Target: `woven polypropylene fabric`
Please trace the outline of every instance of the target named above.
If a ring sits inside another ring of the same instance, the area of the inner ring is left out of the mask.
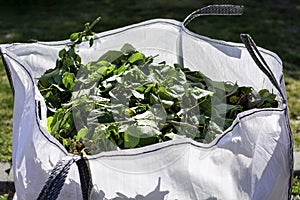
[[[235,120],[231,128],[218,137],[213,143],[205,144],[198,143],[190,139],[181,139],[148,146],[141,148],[107,152],[91,156],[87,156],[93,180],[92,197],[96,199],[170,199],[221,199],[225,200],[240,199],[258,200],[265,199],[274,199],[283,200],[290,199],[290,195],[293,160],[292,134],[289,127],[287,105],[284,101],[285,96],[279,108],[263,109],[256,109],[240,114]],[[42,42],[26,44],[0,45],[2,56],[15,91],[14,127],[13,134],[15,144],[13,150],[14,171],[18,172],[15,199],[53,199],[57,197],[64,200],[82,200],[80,177],[72,166],[67,177],[63,171],[67,170],[69,161],[64,161],[51,174],[50,179],[39,196],[40,190],[49,176],[48,170],[53,168],[54,164],[70,155],[62,145],[44,129],[39,119],[37,102],[41,101],[37,94],[36,82],[44,71],[55,65],[58,51],[66,45],[68,41]],[[285,91],[281,60],[277,55],[263,48],[257,48],[269,67],[261,69],[257,67],[243,44],[230,42],[208,38],[189,31],[181,22],[169,19],[154,19],[148,21],[96,34],[92,50],[87,43],[79,47],[83,63],[98,59],[105,51],[120,49],[123,44],[128,43],[149,55],[159,55],[161,61],[168,63],[176,63],[182,58],[183,66],[202,72],[213,80],[237,83],[244,86],[252,86],[255,90],[266,89],[273,92],[281,99],[274,82],[279,85],[285,95]],[[84,184],[89,185],[88,180],[82,180]],[[75,162],[81,158],[77,156]],[[256,56],[255,50],[250,46]],[[63,184],[64,180],[69,183]],[[58,187],[63,188],[60,192]],[[68,160],[74,157],[67,157]],[[268,77],[272,77],[272,82]]]

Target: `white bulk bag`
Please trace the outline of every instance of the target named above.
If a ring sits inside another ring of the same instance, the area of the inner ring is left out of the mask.
[[[189,16],[184,23],[170,19],[155,19],[117,29],[96,34],[94,44],[91,48],[84,42],[78,49],[84,63],[96,59],[108,50],[119,50],[124,43],[129,43],[146,54],[151,55],[159,54],[159,58],[169,63],[180,63],[189,68],[200,71],[213,80],[236,82],[240,85],[251,86],[257,90],[265,88],[275,93],[280,103],[278,108],[255,109],[240,113],[231,126],[212,142],[208,144],[199,143],[189,139],[179,139],[135,149],[105,152],[83,158],[69,154],[61,144],[45,130],[46,112],[45,103],[36,85],[37,79],[49,68],[54,68],[58,53],[69,41],[10,44],[0,45],[2,57],[14,94],[13,137],[13,152],[12,159],[16,192],[14,200],[43,199],[63,199],[106,199],[187,200],[213,199],[232,200],[259,200],[268,199],[285,200],[290,198],[293,161],[292,136],[289,123],[282,65],[280,58],[274,53],[262,48],[257,48],[249,35],[241,35],[244,43],[233,43],[208,38],[189,31],[185,26],[188,22],[199,15],[214,12],[233,10],[240,8],[229,6],[216,6],[198,10]]]

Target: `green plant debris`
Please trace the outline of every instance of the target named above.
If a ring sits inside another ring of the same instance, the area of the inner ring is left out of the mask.
[[[230,126],[239,112],[254,108],[278,107],[278,103],[275,99],[276,95],[265,89],[256,92],[250,87],[240,87],[235,83],[219,82],[213,81],[198,71],[192,71],[177,64],[171,65],[164,62],[154,63],[155,56],[146,56],[129,44],[125,44],[120,50],[111,50],[102,55],[97,61],[91,62],[86,65],[82,65],[79,55],[75,53],[74,47],[82,41],[80,41],[59,52],[59,57],[55,68],[47,71],[39,80],[38,84],[41,94],[45,97],[48,108],[48,131],[61,142],[69,152],[76,154],[94,154],[104,151],[140,147],[169,140],[187,137],[199,142],[208,143]]]
[[[32,38],[42,41],[47,41],[60,40],[66,37],[72,30],[80,28],[80,23],[92,18],[99,14],[100,9],[103,20],[100,27],[99,25],[96,31],[99,32],[116,28],[154,18],[170,18],[178,20],[183,20],[188,13],[198,8],[211,4],[220,4],[224,2],[220,1],[201,1],[189,0],[184,2],[180,1],[158,0],[146,2],[142,1],[133,4],[128,0],[120,2],[118,1],[94,1],[88,2],[76,0],[72,5],[72,9],[69,9],[69,2],[65,1],[58,4],[41,1],[36,3],[16,4],[12,1],[1,3],[0,10],[3,15],[0,32],[0,43],[25,42]],[[289,113],[293,112],[291,119],[291,127],[294,135],[295,147],[300,147],[300,139],[299,135],[300,131],[299,114],[299,98],[298,94],[300,81],[299,80],[299,54],[295,53],[299,51],[300,41],[298,17],[299,9],[299,0],[292,0],[280,3],[273,1],[246,1],[242,3],[245,7],[245,12],[243,16],[239,17],[204,17],[198,20],[194,20],[188,27],[197,33],[214,38],[220,38],[224,40],[240,42],[238,35],[242,32],[251,34],[258,45],[277,53],[283,61],[286,80],[290,78],[289,84],[295,85],[290,91],[287,84],[287,92],[289,107]],[[0,155],[8,154],[5,159],[0,161],[4,162],[10,159],[11,152],[12,130],[12,121],[13,99],[11,90],[2,90],[3,86],[1,86],[0,94],[0,98],[6,98],[10,99],[9,105],[0,101],[0,136],[6,145],[0,145]],[[2,79],[0,83],[2,85],[9,85],[3,67],[0,61],[0,70]],[[231,1],[232,4],[241,4],[242,1]]]
[[[3,194],[1,195],[0,196],[0,200],[8,200],[8,194]]]
[[[292,194],[295,195],[300,195],[300,181],[298,176],[295,176],[293,179]]]

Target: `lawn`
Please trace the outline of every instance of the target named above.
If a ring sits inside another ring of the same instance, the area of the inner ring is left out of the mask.
[[[31,40],[46,41],[60,40],[67,39],[70,33],[81,30],[82,25],[87,21],[91,21],[98,16],[102,17],[101,22],[96,26],[95,31],[100,32],[155,18],[170,18],[182,21],[188,14],[196,9],[213,3],[220,4],[225,1],[212,1],[187,0],[183,1],[175,0],[154,0],[150,1],[142,0],[122,0],[118,1],[106,0],[98,1],[94,0],[84,1],[75,0],[71,1],[61,0],[63,1],[47,0],[36,1],[30,0],[13,0],[8,2],[0,1],[0,43],[27,42]],[[200,34],[228,41],[240,42],[239,33],[249,33],[256,42],[257,45],[270,50],[278,54],[283,61],[292,130],[294,134],[296,148],[300,150],[300,94],[298,90],[300,86],[300,26],[299,22],[300,4],[299,0],[277,0],[253,1],[249,0],[241,1],[234,0],[225,2],[232,4],[238,4],[242,3],[245,7],[245,12],[243,16],[232,16],[202,17],[193,21],[189,26],[190,29]],[[10,160],[11,154],[11,141],[13,100],[12,95],[2,62],[0,65],[0,161],[6,161]]]
[[[1,104],[0,105],[0,161],[9,161],[11,156],[12,136],[11,138],[12,126],[12,116],[13,108],[12,110],[13,105],[12,92],[8,81],[3,67],[4,66],[0,65],[0,100]]]

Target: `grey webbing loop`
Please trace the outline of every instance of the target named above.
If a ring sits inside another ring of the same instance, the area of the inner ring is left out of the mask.
[[[71,159],[69,160],[62,160],[58,162],[52,171],[47,181],[41,191],[41,192],[38,197],[37,200],[56,200],[64,184],[70,168],[73,163],[77,161],[75,159]]]
[[[93,185],[92,182],[91,174],[87,160],[84,158],[75,157],[68,160],[63,160],[59,161],[53,169],[49,177],[41,191],[37,199],[38,200],[56,200],[65,182],[67,176],[69,172],[71,166],[76,162],[78,169],[80,178],[82,193],[83,200],[89,200]]]
[[[192,20],[200,16],[211,15],[242,15],[243,13],[244,7],[241,5],[210,5],[205,7],[204,7],[197,10],[193,12],[184,19],[181,25],[183,27],[187,26]],[[182,66],[184,66],[183,57],[183,51],[182,42],[183,44],[182,38],[182,34],[180,33],[178,49],[178,63]]]
[[[211,5],[204,7],[197,10],[193,12],[184,19],[183,24],[185,26],[186,26],[195,18],[205,15],[242,15],[243,13],[244,7],[240,5]]]
[[[240,37],[241,39],[248,51],[254,61],[264,74],[268,77],[272,84],[273,84],[280,94],[282,98],[283,103],[286,103],[286,101],[284,93],[283,94],[282,90],[275,77],[267,63],[259,51],[255,43],[251,37],[247,34],[240,34]]]

